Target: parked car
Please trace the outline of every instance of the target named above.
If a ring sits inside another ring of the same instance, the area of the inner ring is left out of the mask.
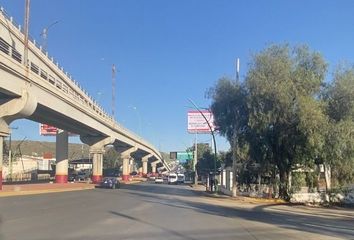
[[[164,182],[162,177],[156,177],[155,179],[155,183],[163,183]]]
[[[79,181],[84,181],[88,179],[90,175],[89,176],[89,172],[83,171],[81,171],[77,173],[76,180]]]
[[[70,174],[68,177],[68,181],[71,182],[73,182],[77,180],[77,175],[75,174]]]
[[[116,188],[120,188],[120,183],[116,177],[105,177],[100,184],[100,187],[107,188],[115,189]]]

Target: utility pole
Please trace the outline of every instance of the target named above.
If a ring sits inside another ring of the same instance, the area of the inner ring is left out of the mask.
[[[27,70],[28,68],[28,43],[29,27],[29,23],[30,5],[30,0],[25,0],[25,9],[24,26],[24,60],[24,64],[26,68]]]
[[[195,133],[195,142],[194,155],[193,168],[195,173],[194,178],[194,185],[197,186],[198,184],[198,177],[196,165],[197,165],[198,158],[198,154],[197,139],[197,133]]]
[[[10,180],[12,183],[13,172],[13,168],[12,153],[12,149],[11,145],[12,141],[11,135],[12,137],[12,133],[10,131],[9,140],[9,153],[8,157],[9,161],[8,159],[9,166]],[[19,129],[17,128],[19,127],[10,127],[10,129],[15,130]]]
[[[233,167],[233,171],[232,190],[232,196],[235,197],[237,196],[237,177],[236,179],[237,171],[237,157],[238,153],[237,149],[238,145],[237,137],[238,137],[236,133],[236,128],[234,125],[232,144],[232,153]],[[240,63],[239,58],[237,58],[236,63],[236,83],[240,82],[239,81],[239,79]]]
[[[115,118],[115,88],[116,68],[114,64],[112,66],[112,116],[114,120]]]

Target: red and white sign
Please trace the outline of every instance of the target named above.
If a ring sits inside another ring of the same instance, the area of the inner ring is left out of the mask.
[[[60,130],[60,129],[50,125],[46,124],[44,124],[40,123],[39,126],[39,131],[41,136],[56,136],[58,130]],[[68,135],[71,136],[76,136],[78,135],[71,132],[69,132]]]
[[[188,111],[188,132],[191,133],[211,133],[211,130],[209,126],[210,125],[213,131],[215,130],[214,119],[213,114],[208,110],[201,110],[201,112],[194,110],[190,110],[192,111]]]
[[[44,124],[40,123],[40,129],[39,129],[41,137],[42,136],[56,136],[57,130],[59,130],[55,127],[51,126],[47,124]]]

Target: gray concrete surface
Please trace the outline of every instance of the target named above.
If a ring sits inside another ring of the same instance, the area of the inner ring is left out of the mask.
[[[70,192],[0,198],[0,239],[31,239],[35,240],[54,239],[96,239],[165,239],[255,239],[354,239],[354,214],[353,210],[310,208],[300,206],[296,207],[281,205],[254,204],[225,199],[206,197],[186,186],[157,185],[149,183],[124,185],[122,189],[115,190],[101,189],[74,192]]]

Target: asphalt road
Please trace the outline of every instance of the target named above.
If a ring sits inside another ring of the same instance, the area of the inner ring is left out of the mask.
[[[83,239],[87,240],[108,239],[162,239],[166,240],[181,239],[273,239],[354,239],[354,210],[338,210],[277,205],[254,204],[230,200],[205,197],[193,191],[187,186],[158,185],[145,183],[134,185],[125,185],[120,189],[113,190],[105,189],[99,189],[70,192],[0,198],[0,240],[29,239],[37,240],[48,239]]]

